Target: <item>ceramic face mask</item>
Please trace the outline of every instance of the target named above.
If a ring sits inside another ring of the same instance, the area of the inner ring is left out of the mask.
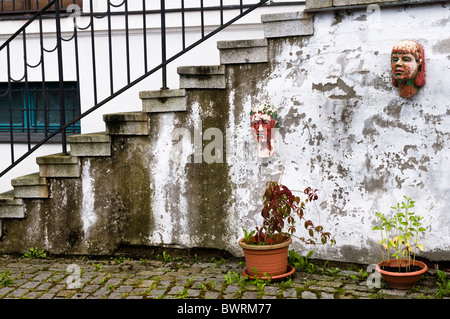
[[[251,112],[251,121],[252,133],[258,144],[258,157],[268,157],[272,156],[275,152],[274,141],[273,135],[276,127],[277,127],[277,113],[275,107],[265,104],[254,108]]]
[[[399,95],[405,98],[409,98],[418,93],[420,87],[422,87],[425,83],[425,61],[423,48],[415,41],[406,40],[398,43],[394,46],[391,55],[391,65],[393,85],[399,88]]]

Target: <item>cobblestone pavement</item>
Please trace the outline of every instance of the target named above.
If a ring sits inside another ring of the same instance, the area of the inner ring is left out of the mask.
[[[438,277],[435,271],[430,270],[414,289],[406,290],[389,289],[382,279],[379,288],[368,288],[367,279],[374,279],[363,269],[325,266],[321,267],[310,264],[309,271],[297,270],[291,278],[278,282],[257,281],[248,279],[241,275],[243,267],[243,259],[214,259],[204,260],[194,259],[187,261],[165,255],[156,259],[132,259],[121,257],[90,259],[92,258],[28,258],[3,255],[0,259],[0,299],[218,299],[375,299],[436,299]]]

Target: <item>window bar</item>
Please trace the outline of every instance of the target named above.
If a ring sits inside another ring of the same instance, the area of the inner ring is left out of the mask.
[[[108,32],[109,52],[109,61],[110,77],[109,75],[110,81],[110,90],[111,96],[114,92],[114,88],[113,71],[113,62],[112,51],[113,53],[112,47],[111,20],[111,2],[112,1],[108,0],[107,5],[108,26]]]
[[[186,43],[185,28],[185,5],[184,0],[181,0],[181,12],[182,30],[182,45],[183,51],[186,47]]]
[[[223,0],[220,0],[220,21],[221,21],[220,25],[223,26],[224,22],[224,18],[223,13],[224,13],[223,4]]]
[[[42,16],[40,16],[39,19],[40,41],[41,66],[42,86],[43,105],[44,119],[44,124],[45,128],[44,129],[45,137],[49,136],[48,135],[49,127],[49,116],[48,105],[46,89],[45,65],[44,56],[44,46],[43,33]]]
[[[166,54],[166,38],[165,11],[165,0],[161,0],[161,33],[162,65],[162,85],[161,90],[165,90],[168,89],[167,84],[167,72],[166,59],[167,61]]]
[[[75,59],[76,74],[77,82],[77,97],[78,105],[79,109],[76,111],[80,111],[81,114],[81,102],[80,81],[80,73],[79,56],[78,35],[78,28],[76,20],[76,17],[74,17],[74,39]]]
[[[25,97],[23,101],[23,107],[25,114],[25,118],[26,122],[25,124],[27,132],[27,142],[28,150],[32,149],[31,148],[31,121],[30,116],[31,114],[29,96],[28,73],[27,60],[27,56],[26,35],[26,31],[24,28],[23,33],[23,46],[24,68],[24,81],[25,79],[24,93]]]
[[[243,11],[243,0],[240,0],[240,12],[242,15]]]
[[[56,23],[56,30],[57,48],[58,62],[59,84],[59,93],[60,115],[60,127],[63,127],[65,124],[65,110],[64,87],[64,77],[63,70],[62,49],[61,30],[60,9],[60,5],[59,1],[55,1]],[[63,154],[67,154],[66,130],[62,130],[61,132],[62,146],[62,150]]]
[[[149,72],[148,71],[147,46],[147,35],[146,12],[146,0],[144,0],[142,1],[143,13],[143,37],[144,55],[144,65],[145,73]]]
[[[126,41],[126,45],[127,73],[127,84],[130,84],[131,82],[130,71],[130,58],[129,39],[129,28],[128,9],[128,1],[125,1],[125,23]]]
[[[10,50],[10,45],[8,42],[7,47],[7,61],[8,83],[8,96],[9,102],[10,124],[10,136],[11,158],[11,163],[14,163],[15,159],[14,148],[14,135],[13,128],[14,124],[13,119],[13,113],[12,96],[11,75],[11,71]]]
[[[35,98],[36,94],[36,87],[33,87],[33,85],[30,86],[28,96],[29,100],[30,120],[31,124],[30,131],[33,133],[39,132],[37,119],[38,117],[38,111],[36,102]],[[30,141],[31,143],[31,138]]]
[[[77,112],[76,101],[75,99],[71,99],[71,105],[72,115],[70,120],[76,118],[77,116]],[[76,133],[76,123],[74,123],[71,127],[71,131],[72,133]],[[70,89],[71,95],[74,95],[76,93],[76,89],[72,89],[72,88]]]
[[[200,10],[201,14],[201,31],[202,39],[205,35],[205,31],[204,28],[205,30],[204,15],[204,5],[203,0],[200,1],[201,6]]]
[[[98,104],[97,93],[97,83],[96,68],[95,49],[94,28],[94,18],[93,5],[93,1],[90,1],[90,18],[91,38],[92,59],[93,80],[94,100],[94,104],[96,105]]]

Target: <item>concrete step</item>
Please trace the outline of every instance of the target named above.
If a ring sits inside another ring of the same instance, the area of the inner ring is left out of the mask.
[[[143,91],[139,92],[139,96],[142,101],[143,108],[143,112],[152,113],[166,112],[170,112],[187,111],[187,106],[186,91],[183,89],[172,89],[170,90],[165,90]]]
[[[225,65],[212,65],[210,66],[182,66],[177,68],[177,71],[180,77],[180,88],[185,89],[226,89],[225,69]]]
[[[148,135],[150,126],[150,119],[148,113],[144,112],[125,112],[123,113],[104,114],[103,118],[106,124],[106,134],[111,135]]]
[[[74,177],[72,178],[80,177],[81,169],[80,165],[80,161],[78,157],[73,156],[60,153],[61,154],[56,154],[39,157],[36,160],[36,162],[39,166],[39,172],[41,177],[53,177],[57,178],[60,177],[62,178],[67,177],[67,178]]]
[[[19,198],[16,198],[14,194],[15,194],[14,190],[1,194],[0,195],[0,219],[5,218],[25,218],[24,206],[23,205],[23,200]],[[1,229],[0,232],[1,234]]]
[[[11,180],[11,183],[14,188],[14,194],[16,198],[49,198],[49,189],[46,178],[40,176],[39,172],[35,173],[16,178]]]
[[[87,134],[73,135],[68,137],[68,142],[70,143],[71,155],[79,157],[96,156],[111,156],[111,137],[104,132],[99,132],[97,133],[91,133]]]
[[[217,41],[217,47],[220,51],[220,64],[230,64],[253,63],[263,63],[268,62],[268,50],[267,39],[256,39],[254,40],[221,41]]]
[[[306,13],[301,11],[299,12],[275,13],[273,14],[265,14],[261,16],[261,20],[264,26],[264,32],[265,38],[274,38],[285,37],[298,36],[313,35],[314,31],[313,22],[313,15],[310,13]]]

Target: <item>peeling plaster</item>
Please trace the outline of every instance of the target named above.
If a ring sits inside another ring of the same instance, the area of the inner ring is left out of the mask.
[[[95,193],[93,185],[93,179],[91,178],[90,165],[90,160],[86,160],[82,170],[82,189],[83,193],[82,208],[81,218],[83,226],[83,231],[85,239],[89,238],[89,231],[90,227],[96,223],[97,219],[96,214],[94,210],[95,200]],[[63,201],[67,202],[66,197]]]
[[[442,83],[449,65],[439,54],[448,54],[445,48],[446,40],[439,39],[441,32],[434,33],[426,28],[446,14],[436,7],[427,10],[431,15],[426,20],[418,7],[407,12],[388,10],[382,11],[383,24],[376,33],[365,25],[367,19],[354,19],[351,15],[327,13],[315,15],[314,35],[307,44],[280,40],[277,44],[277,55],[270,74],[259,82],[256,100],[264,100],[278,107],[279,116],[282,121],[279,160],[285,160],[285,174],[282,181],[296,189],[310,184],[322,190],[321,218],[325,228],[337,235],[337,249],[319,248],[318,256],[351,259],[349,251],[355,246],[359,252],[366,250],[365,243],[372,249],[374,210],[387,210],[405,195],[412,196],[420,203],[417,211],[426,217],[434,231],[424,240],[432,250],[449,246],[450,240],[447,226],[450,222],[444,208],[450,195],[450,181],[442,178],[442,170],[449,170],[442,160],[449,158],[449,104],[444,97],[448,95],[448,86]],[[417,97],[410,100],[398,98],[390,80],[390,51],[399,38],[413,37],[425,43],[429,76],[429,81]],[[419,30],[415,28],[418,16],[423,24]],[[399,32],[393,34],[390,30],[400,28]],[[432,206],[432,211],[424,208]]]
[[[152,206],[152,211],[154,212],[152,226],[153,224],[153,230],[148,239],[151,242],[158,242],[163,244],[172,242],[174,222],[170,208],[170,200],[166,197],[172,195],[168,190],[173,178],[170,174],[170,165],[172,145],[170,137],[174,127],[174,114],[163,114],[159,119],[160,132],[154,147],[150,149],[151,167],[151,184],[150,186],[153,191]]]

